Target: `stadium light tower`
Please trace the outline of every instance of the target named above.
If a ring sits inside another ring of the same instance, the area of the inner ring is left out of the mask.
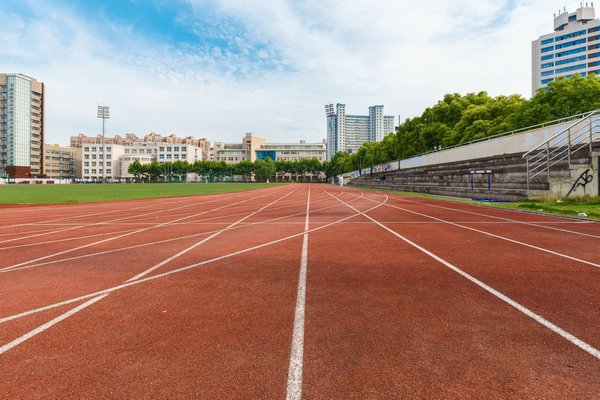
[[[105,146],[105,120],[110,118],[110,111],[108,106],[100,106],[99,104],[98,109],[97,117],[102,119],[102,183],[106,183],[105,173],[106,169]]]

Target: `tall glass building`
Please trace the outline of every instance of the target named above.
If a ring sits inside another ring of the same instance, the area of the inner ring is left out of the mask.
[[[42,176],[44,172],[43,168],[44,118],[44,84],[30,77],[20,74],[0,74],[0,175],[4,176],[19,177]]]
[[[537,40],[532,42],[532,95],[535,95],[536,91],[561,76],[570,77],[575,73],[585,76],[589,74],[598,74],[600,70],[600,20],[595,19],[595,12],[592,2],[591,7],[581,5],[574,13],[568,13],[565,8],[554,17],[554,32],[540,36]]]
[[[367,142],[377,142],[382,140],[388,134],[394,131],[394,116],[383,116],[383,105],[377,105],[369,107],[369,115],[364,116],[356,115],[347,115],[345,109],[347,105],[338,103],[334,111],[333,103],[325,106],[327,119],[327,160],[330,160],[338,151],[344,151],[351,154],[357,152],[362,145]]]

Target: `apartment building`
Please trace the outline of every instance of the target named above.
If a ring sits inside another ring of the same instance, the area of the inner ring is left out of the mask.
[[[560,77],[571,77],[575,72],[583,76],[600,73],[600,20],[595,19],[595,10],[592,2],[591,7],[583,5],[573,13],[569,13],[564,9],[554,16],[554,32],[540,36],[537,40],[532,42],[532,96],[540,88],[546,87],[549,83]]]
[[[330,160],[338,151],[344,151],[351,154],[357,152],[362,145],[367,142],[379,142],[388,134],[394,131],[394,116],[387,116],[383,114],[384,105],[369,106],[369,115],[352,115],[346,114],[346,104],[337,103],[335,111],[332,103],[325,106],[327,121],[327,160]]]
[[[180,161],[186,161],[191,164],[197,161],[203,160],[203,149],[196,145],[160,142],[134,142],[130,145],[104,144],[104,153],[101,144],[86,144],[81,149],[82,155],[81,178],[87,181],[100,181],[104,177],[108,180],[118,180],[133,177],[128,171],[129,165],[137,160],[142,164],[146,164],[156,161],[160,163]]]
[[[44,172],[48,178],[75,178],[82,173],[77,170],[77,166],[81,164],[81,149],[68,147],[62,147],[56,144],[52,145],[46,143],[44,146],[43,162]]]
[[[205,160],[209,159],[210,143],[206,138],[196,139],[190,136],[183,138],[178,137],[173,134],[167,136],[163,136],[153,132],[141,138],[132,133],[126,133],[124,137],[117,135],[113,137],[104,137],[104,144],[114,144],[126,146],[131,146],[137,143],[162,143],[176,145],[191,145],[200,148],[201,159]],[[82,134],[70,137],[70,143],[71,147],[81,147],[86,144],[90,145],[102,143],[102,135],[92,136],[87,136]]]
[[[0,175],[14,177],[28,177],[43,176],[44,172],[43,157],[44,131],[44,84],[27,75],[14,73],[0,74]]]

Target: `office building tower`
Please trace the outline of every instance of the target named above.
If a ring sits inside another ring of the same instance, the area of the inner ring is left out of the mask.
[[[382,140],[388,134],[394,131],[394,116],[387,116],[383,115],[383,105],[377,105],[369,107],[369,115],[363,116],[346,114],[346,105],[338,103],[335,110],[332,104],[325,105],[327,121],[327,160],[330,160],[338,151],[344,151],[351,154],[357,152],[362,145],[367,142],[377,142]]]
[[[31,77],[21,74],[9,73],[0,75],[0,175],[20,178],[25,177],[40,176],[44,175],[43,156],[44,130],[44,84]]]
[[[600,67],[600,20],[596,19],[593,4],[589,7],[587,2],[572,13],[568,13],[565,8],[554,17],[554,32],[540,36],[537,40],[532,42],[532,96],[540,88],[542,88],[559,77],[570,77],[575,73],[585,76],[591,74],[598,74]]]

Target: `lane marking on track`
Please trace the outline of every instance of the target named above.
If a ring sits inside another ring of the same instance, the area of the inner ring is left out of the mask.
[[[229,206],[253,200],[259,197],[263,197],[267,195],[266,193],[265,195],[240,201],[235,203],[223,205],[213,209],[204,211],[184,217],[179,218],[175,220],[157,224],[158,225],[138,229],[134,231],[129,232],[105,239],[88,244],[65,250],[48,255],[9,266],[8,267],[0,268],[0,272],[27,265],[32,263],[64,254],[93,246],[111,241],[146,231],[166,226],[173,222],[178,222],[190,218],[196,217],[203,214],[216,211],[220,209],[229,207]]]
[[[184,199],[186,200],[173,201],[170,203],[178,204],[185,203],[184,205],[165,209],[154,210],[148,213],[128,215],[126,216],[110,220],[87,224],[77,223],[79,224],[71,224],[69,228],[54,230],[45,230],[41,233],[34,235],[23,237],[19,237],[7,240],[0,241],[2,243],[51,234],[83,228],[87,228],[95,226],[101,226],[108,225],[114,222],[124,221],[135,218],[143,217],[148,215],[157,214],[194,207],[198,207],[199,204],[194,203],[190,203],[189,198]],[[101,213],[87,214],[82,214],[77,216],[61,218],[47,221],[53,221],[66,220],[76,218],[86,218],[90,216],[101,215],[106,216],[106,212],[99,212]],[[143,205],[145,206],[135,207],[130,209],[114,210],[109,211],[108,213],[113,213],[148,208],[154,205]],[[206,205],[217,202],[217,203],[222,202],[221,198],[207,200],[199,205]],[[36,222],[12,226],[41,225],[48,222]],[[259,196],[254,197],[254,199],[266,196],[268,192]],[[245,197],[241,195],[234,196],[233,197],[235,198]],[[232,194],[237,194],[240,192],[235,192]],[[3,234],[6,235],[15,235],[13,234]]]
[[[42,242],[36,242],[4,247],[0,247],[0,250],[6,250],[15,248],[39,246],[41,245],[66,241],[75,240],[111,234],[117,234],[121,233],[132,232],[140,228],[129,228],[131,229],[126,229],[109,233],[103,233],[91,235],[73,237]],[[179,225],[183,225],[187,226],[192,225],[202,225],[229,224],[229,222],[209,222],[218,219],[226,218],[241,215],[245,215],[245,213],[237,213],[233,214],[228,214],[224,216],[205,218],[200,221],[169,222],[168,226],[176,227]],[[157,226],[156,222],[139,223],[141,222],[129,223],[125,222],[126,225]],[[286,208],[294,207],[296,205],[288,205],[290,206],[276,207],[270,210],[280,210]],[[101,226],[118,225],[122,223],[111,224],[104,222]],[[236,209],[242,207],[232,207],[229,209]],[[316,203],[324,201],[319,199]]]
[[[219,230],[214,230],[195,234],[183,236],[135,245],[108,250],[99,252],[86,254],[79,256],[71,257],[18,267],[7,270],[6,271],[0,270],[0,274],[5,273],[19,271],[47,265],[87,258],[109,254],[143,247],[169,243],[175,241],[193,238],[200,236],[208,235],[218,231]],[[293,217],[305,214],[303,212],[280,217],[239,225],[231,229],[237,229],[270,222]],[[332,206],[323,207],[312,211],[314,212],[312,213],[339,206],[337,204]],[[349,203],[359,200],[365,195],[362,191],[361,194],[353,199],[348,201]]]
[[[68,228],[54,230],[52,231],[45,231],[41,233],[34,234],[27,236],[22,236],[15,238],[0,241],[0,243],[4,243],[37,237],[52,234],[60,233],[73,230],[84,228],[89,228],[91,227],[105,225],[105,224],[135,218],[143,217],[154,214],[162,213],[166,211],[171,211],[190,207],[193,205],[186,205],[164,210],[155,210],[151,212],[141,214],[137,214],[130,216],[126,216],[106,221],[88,224],[79,224],[76,226],[72,226]]]
[[[295,188],[295,189],[289,192],[268,204],[253,212],[238,220],[226,227],[214,233],[208,237],[200,241],[170,257],[153,266],[148,269],[129,279],[124,282],[129,282],[137,280],[159,268],[186,253],[208,241],[226,231],[234,227],[243,221],[257,214],[272,205],[280,201],[291,194],[296,192],[299,188]]]
[[[0,348],[0,355],[24,342],[34,336],[44,331],[76,313],[104,298],[110,294],[108,293],[94,298],[83,304],[57,317],[35,329],[5,345]],[[145,271],[126,281],[125,283],[133,281],[138,279],[174,259],[216,236],[246,219],[256,214],[286,197],[298,190],[298,187],[282,196],[272,202],[249,214],[243,218],[230,225],[226,228],[219,231],[207,238],[184,250]]]
[[[405,242],[444,265],[493,295],[521,312],[583,350],[594,357],[600,360],[600,351],[580,339],[537,314],[488,285],[479,280],[438,256],[377,221],[365,213],[364,216],[376,224]],[[353,206],[346,204],[350,208],[357,211]]]
[[[33,330],[7,344],[0,347],[0,355],[24,342],[47,329],[69,317],[91,305],[109,295],[107,294],[96,297],[55,318]]]
[[[286,400],[300,400],[302,395],[303,358],[305,313],[306,287],[307,266],[308,254],[308,238],[310,205],[310,186],[309,185],[306,213],[301,258],[301,263],[299,275],[295,313],[288,375]]]
[[[561,257],[593,266],[600,269],[600,264],[585,260],[574,257],[551,250],[530,244],[491,233],[474,228],[462,225],[436,217],[414,211],[397,206],[386,204],[386,206],[398,209],[403,211],[439,221],[451,225],[464,229],[469,230],[499,239],[531,248],[554,255]]]
[[[138,228],[133,229],[129,229],[96,234],[80,236],[64,238],[63,239],[47,240],[49,241],[31,243],[21,244],[3,247],[0,247],[0,250],[8,250],[17,248],[30,247],[42,246],[43,245],[63,242],[75,240],[86,239],[96,237],[135,231],[134,230]]]
[[[573,234],[578,235],[596,238],[600,238],[600,236],[571,230],[562,228],[558,228],[544,225],[540,225],[541,222],[521,221],[509,218],[502,217],[471,211],[457,209],[450,207],[442,206],[425,202],[420,202],[408,200],[405,200],[406,202],[449,210],[451,211],[492,218],[506,221],[510,221],[514,223],[527,225],[539,227],[545,229],[555,230]],[[583,224],[598,223],[593,221],[578,221],[577,224]],[[470,205],[476,207],[481,207],[483,206]],[[562,217],[560,216],[547,216],[550,217]],[[567,222],[571,224],[574,222]]]
[[[387,195],[386,199],[382,202],[362,212],[357,213],[332,222],[325,225],[310,229],[306,232],[302,232],[278,239],[259,245],[254,246],[210,259],[173,270],[143,278],[139,280],[126,283],[67,300],[6,317],[0,318],[0,324],[6,322],[37,313],[90,298],[120,290],[129,287],[189,270],[218,261],[224,260],[235,256],[279,243],[298,237],[306,233],[310,233],[321,230],[371,211],[384,205],[387,200]]]
[[[0,229],[5,229],[23,226],[37,225],[44,224],[49,224],[55,221],[61,221],[80,218],[87,218],[95,216],[103,216],[105,217],[109,214],[115,214],[133,210],[136,210],[148,208],[155,206],[154,204],[145,204],[140,206],[122,209],[115,210],[103,211],[95,213],[84,213],[76,215],[72,215],[68,217],[55,218],[42,221],[39,221],[17,224],[0,226]],[[56,205],[52,205],[51,207],[44,207],[49,209],[52,211],[57,211]],[[31,209],[26,209],[27,214],[31,213]],[[177,204],[184,201],[178,201],[173,203]],[[36,208],[36,212],[40,210],[40,208]],[[61,207],[66,209],[68,207]]]

